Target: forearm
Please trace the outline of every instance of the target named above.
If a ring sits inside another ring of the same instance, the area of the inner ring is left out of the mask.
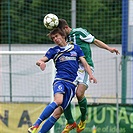
[[[95,45],[101,48],[108,50],[110,50],[110,47],[103,42],[97,39],[95,39],[94,42]]]
[[[89,74],[90,78],[92,75],[92,71],[89,65],[87,64],[84,65],[85,71]]]
[[[40,64],[47,62],[48,58],[44,56],[43,58],[39,59],[36,63],[36,65],[40,66]]]
[[[97,39],[95,39],[94,42],[95,45],[99,47],[107,50],[111,52],[112,53],[116,53],[117,55],[120,54],[118,50],[115,48],[110,47],[103,42]]]
[[[83,58],[80,58],[81,61],[85,69],[85,71],[90,75],[88,76],[92,76],[92,72],[90,66],[86,61],[85,58],[81,57]]]
[[[93,77],[92,72],[90,66],[89,64],[88,66],[88,64],[84,58],[82,56],[80,59],[85,69],[85,71],[89,74],[89,78],[90,82],[93,81],[93,83],[97,83],[97,79],[96,81],[95,77]]]

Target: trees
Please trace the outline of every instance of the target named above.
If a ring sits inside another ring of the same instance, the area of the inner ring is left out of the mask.
[[[71,0],[64,1],[62,0],[38,0],[15,0],[8,3],[9,1],[8,0],[4,0],[1,4],[1,33],[2,31],[1,38],[1,43],[9,43],[8,40],[9,34],[10,36],[10,43],[17,44],[32,44],[39,43],[37,44],[53,43],[48,39],[47,34],[49,31],[44,27],[43,22],[43,18],[46,14],[51,12],[56,14],[59,18],[63,18],[67,20],[70,25],[71,19]],[[107,43],[116,44],[120,44],[121,42],[121,0],[78,0],[77,3],[76,7],[76,11],[77,27],[83,27],[88,29],[88,31],[95,35],[98,38],[102,40]]]
[[[87,28],[89,32],[90,32],[96,36],[94,37],[100,38],[98,39],[102,40],[108,44],[121,44],[121,29],[122,23],[121,25],[122,19],[122,14],[121,9],[122,11],[121,0],[82,0],[82,4],[81,2],[77,3],[77,20],[78,18],[77,24],[78,28],[80,26]],[[81,12],[80,8],[84,10]]]

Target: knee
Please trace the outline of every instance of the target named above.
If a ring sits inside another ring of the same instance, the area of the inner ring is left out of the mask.
[[[57,119],[59,119],[61,115],[63,112],[63,110],[61,106],[59,106],[53,113],[53,117]]]
[[[58,100],[54,101],[56,102],[59,107],[62,103],[62,100]]]
[[[84,85],[79,85],[76,91],[76,96],[78,100],[81,100],[84,96],[84,95],[86,88]]]
[[[84,93],[79,91],[76,91],[76,96],[78,100],[80,100],[84,97]]]
[[[57,104],[59,107],[63,102],[63,95],[57,94],[56,95],[54,98],[54,100]]]

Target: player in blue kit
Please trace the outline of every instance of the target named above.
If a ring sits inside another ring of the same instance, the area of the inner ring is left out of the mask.
[[[38,133],[44,133],[48,132],[55,123],[60,117],[63,112],[67,107],[75,95],[75,90],[77,85],[75,81],[76,77],[77,77],[77,73],[79,65],[79,61],[82,63],[85,69],[89,75],[89,80],[91,81],[92,79],[95,84],[97,82],[95,78],[93,76],[90,67],[86,61],[84,57],[84,55],[82,51],[78,45],[72,44],[72,45],[66,42],[66,36],[64,32],[58,28],[56,28],[49,33],[49,37],[58,45],[54,47],[49,49],[46,53],[44,57],[39,60],[38,60],[36,64],[43,70],[45,69],[46,65],[45,63],[51,59],[54,61],[56,69],[56,73],[53,85],[54,97],[54,101],[48,105],[47,106],[40,115],[36,122],[35,122],[33,126],[31,126],[28,130],[29,133],[35,133],[38,128],[42,122],[46,119],[47,119],[43,125]]]

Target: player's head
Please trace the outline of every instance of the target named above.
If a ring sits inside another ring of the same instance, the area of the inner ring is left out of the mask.
[[[69,26],[66,20],[64,19],[59,19],[59,22],[58,27],[61,29],[67,27],[65,26]]]
[[[51,40],[53,40],[53,37],[57,34],[61,35],[63,39],[67,40],[66,39],[66,35],[64,31],[59,28],[54,28],[53,31],[52,29],[48,35]]]
[[[66,20],[64,19],[59,19],[59,21],[58,28],[59,28],[65,32],[67,36],[68,34],[69,36],[69,34],[71,30],[71,29],[68,24]]]

